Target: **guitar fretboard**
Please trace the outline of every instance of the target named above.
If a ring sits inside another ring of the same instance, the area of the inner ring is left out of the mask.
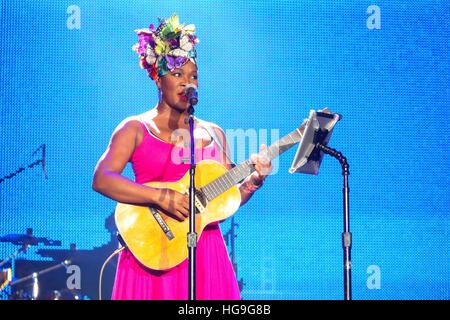
[[[217,178],[202,188],[201,190],[207,198],[210,201],[218,196],[230,188],[243,180],[253,172],[255,171],[254,164],[249,160],[247,160],[236,166],[218,178]],[[272,160],[289,149],[301,140],[302,136],[300,129],[296,129],[273,144],[266,150],[266,154],[269,159]]]

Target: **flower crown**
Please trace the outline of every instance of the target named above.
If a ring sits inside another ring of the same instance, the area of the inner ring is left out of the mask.
[[[192,24],[185,26],[179,23],[179,17],[175,14],[165,20],[159,19],[160,24],[155,31],[153,24],[149,25],[149,29],[140,29],[135,31],[138,36],[138,42],[131,48],[140,55],[140,65],[142,69],[146,69],[150,77],[154,80],[166,74],[173,69],[182,67],[188,61],[192,61],[195,65],[196,52],[194,46],[199,43],[198,38],[194,35],[196,26]]]

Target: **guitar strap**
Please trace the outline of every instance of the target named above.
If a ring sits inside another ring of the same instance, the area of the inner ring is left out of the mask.
[[[194,117],[197,122],[204,128],[205,128],[208,133],[211,137],[213,141],[215,141],[218,146],[220,151],[225,155],[227,162],[231,164],[233,168],[235,165],[233,161],[230,158],[226,148],[224,147],[222,139],[218,135],[216,130],[211,122],[204,121]]]

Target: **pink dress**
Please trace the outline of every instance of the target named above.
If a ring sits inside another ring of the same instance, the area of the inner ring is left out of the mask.
[[[149,269],[142,265],[129,250],[125,249],[119,256],[112,296],[112,300],[188,300],[188,263],[187,259],[175,267],[165,271],[157,271]],[[206,227],[199,238],[196,251],[197,257],[197,284],[196,296],[198,300],[240,300],[240,294],[234,271],[218,223],[214,223]],[[133,153],[130,159],[137,183],[146,183],[152,181],[158,181],[162,182],[179,180],[189,169],[189,163],[180,163],[182,158],[189,158],[188,150],[163,141],[149,132],[146,126],[142,123],[144,134],[143,140]],[[214,142],[203,148],[196,149],[196,162],[205,159],[220,159],[220,149]]]

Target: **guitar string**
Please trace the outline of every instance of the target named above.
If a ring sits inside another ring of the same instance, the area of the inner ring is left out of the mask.
[[[213,199],[246,177],[254,171],[253,165],[250,160],[246,160],[241,164],[235,167],[220,177],[214,180],[204,187],[203,188],[208,194],[206,195],[209,200]],[[301,136],[296,129],[290,133],[276,142],[271,146],[267,149],[267,154],[270,159],[274,159],[276,156],[281,154],[287,150],[293,145],[298,142],[295,138],[301,138]],[[292,143],[289,142],[288,139],[292,141]]]

